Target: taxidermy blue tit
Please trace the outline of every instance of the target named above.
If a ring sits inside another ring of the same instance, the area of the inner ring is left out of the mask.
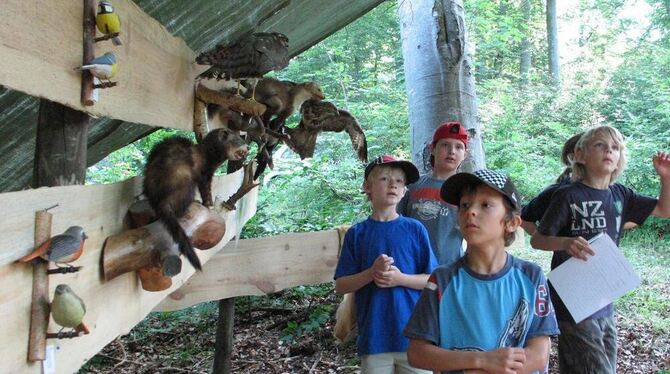
[[[98,5],[98,12],[96,16],[96,25],[99,31],[104,34],[107,35],[119,33],[121,24],[118,14],[115,12],[113,7],[110,2],[106,1],[100,1]],[[116,36],[112,38],[113,44],[117,46],[122,44],[120,38]]]
[[[87,64],[75,69],[82,70],[89,70],[93,76],[101,80],[106,80],[108,81],[116,75],[118,68],[116,53],[108,52],[103,55],[95,58]]]

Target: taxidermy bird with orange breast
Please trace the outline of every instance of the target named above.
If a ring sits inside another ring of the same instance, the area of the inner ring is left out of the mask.
[[[75,261],[82,255],[84,247],[84,242],[87,237],[82,227],[78,226],[71,226],[64,233],[54,236],[46,241],[29,254],[19,259],[18,262],[28,262],[39,257],[47,261],[54,262],[58,264],[69,263]]]

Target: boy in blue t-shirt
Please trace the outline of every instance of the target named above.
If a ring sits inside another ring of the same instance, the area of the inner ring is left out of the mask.
[[[365,169],[364,191],[372,204],[372,213],[368,219],[352,226],[346,233],[334,278],[336,282],[335,290],[339,294],[355,292],[356,320],[358,328],[357,351],[361,359],[362,373],[391,373],[395,371],[409,373],[429,373],[409,366],[407,359],[408,340],[402,333],[429,274],[437,265],[425,227],[416,220],[398,215],[395,207],[406,192],[406,184],[418,180],[419,172],[411,162],[399,160],[384,154],[371,162]]]
[[[558,335],[558,328],[550,298],[546,280],[539,266],[513,257],[504,249],[514,241],[516,231],[520,224],[518,194],[511,180],[503,174],[489,170],[478,170],[474,174],[460,173],[448,179],[440,189],[443,200],[458,206],[458,224],[468,245],[465,256],[449,266],[439,266],[430,276],[404,333],[411,339],[407,357],[413,366],[445,373],[458,372],[478,373],[497,372],[531,373],[545,371],[549,362],[550,336]]]

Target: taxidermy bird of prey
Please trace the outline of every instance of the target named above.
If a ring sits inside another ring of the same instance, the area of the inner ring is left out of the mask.
[[[281,70],[288,66],[289,61],[288,44],[288,39],[285,35],[275,32],[259,33],[248,34],[232,44],[218,45],[212,50],[201,53],[196,59],[197,63],[203,65],[213,66],[199,76],[210,79],[241,79],[260,78],[268,72]]]
[[[367,143],[365,135],[361,127],[355,117],[346,111],[337,109],[335,105],[328,101],[308,100],[302,104],[300,111],[302,117],[298,126],[294,128],[285,128],[291,139],[286,142],[290,148],[300,155],[301,159],[313,156],[317,137],[323,131],[335,132],[345,131],[349,134],[353,148],[356,153],[359,160],[367,163]]]

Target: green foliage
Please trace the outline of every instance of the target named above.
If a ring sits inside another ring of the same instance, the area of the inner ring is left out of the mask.
[[[335,307],[331,304],[317,305],[305,321],[301,322],[293,321],[289,321],[286,328],[282,331],[282,335],[280,341],[288,343],[292,343],[297,338],[304,334],[321,329],[324,324],[329,321]]]

